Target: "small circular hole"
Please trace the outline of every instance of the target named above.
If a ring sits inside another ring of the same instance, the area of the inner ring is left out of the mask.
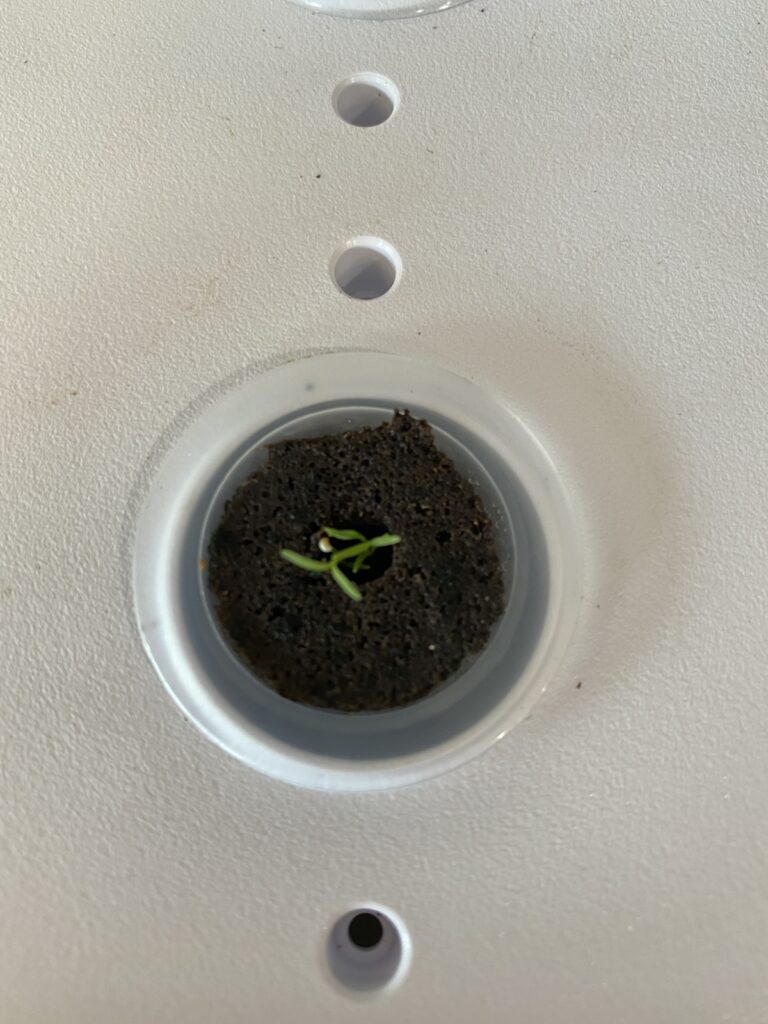
[[[334,108],[341,119],[352,126],[364,128],[376,127],[388,121],[399,105],[399,94],[396,86],[388,79],[375,73],[362,73],[350,77],[339,84],[334,91],[332,99]]]
[[[355,915],[348,924],[348,935],[353,944],[362,949],[371,949],[379,944],[383,936],[383,926],[379,917],[371,912],[362,912]]]
[[[345,294],[354,299],[365,300],[377,299],[389,292],[398,280],[402,270],[402,262],[398,253],[391,245],[382,239],[369,236],[364,236],[353,240],[335,256],[331,268],[332,276],[338,288]]]
[[[327,963],[332,977],[345,988],[362,995],[393,986],[403,979],[409,967],[411,955],[410,939],[404,924],[393,912],[372,905],[349,911],[336,920],[327,937],[326,948]]]

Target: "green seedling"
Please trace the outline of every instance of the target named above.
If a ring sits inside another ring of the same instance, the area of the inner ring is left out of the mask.
[[[315,573],[330,573],[331,577],[343,592],[354,601],[358,602],[363,599],[359,588],[341,569],[341,564],[352,560],[352,566],[348,567],[353,575],[369,567],[366,560],[376,549],[400,543],[401,538],[394,534],[384,534],[368,540],[357,530],[323,527],[324,537],[339,541],[354,541],[358,542],[340,549],[334,549],[330,558],[326,560],[314,559],[300,554],[290,549],[281,549],[280,554],[282,558],[298,568]]]
[[[366,537],[360,532],[353,529],[336,529],[328,527],[323,527],[323,533],[328,537],[332,539],[343,540],[354,540],[366,542]]]

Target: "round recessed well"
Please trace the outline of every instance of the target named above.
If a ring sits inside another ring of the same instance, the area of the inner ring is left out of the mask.
[[[402,273],[402,261],[398,252],[389,242],[375,236],[365,235],[350,240],[335,253],[331,262],[331,276],[338,289],[353,300],[371,300],[380,298],[385,295],[397,284]]]
[[[365,72],[351,76],[340,83],[333,92],[332,101],[334,109],[340,118],[351,126],[362,128],[378,127],[390,119],[399,106],[399,92],[393,82],[384,76],[376,73]]]
[[[403,979],[409,968],[411,956],[410,938],[403,922],[393,912],[373,904],[347,911],[340,916],[331,929],[326,944],[326,960],[332,979],[343,988],[358,995],[372,994],[394,987]]]
[[[541,446],[505,404],[475,384],[430,364],[386,354],[355,352],[315,357],[281,366],[241,384],[208,406],[175,440],[151,485],[137,523],[134,556],[135,609],[144,646],[161,680],[188,717],[211,739],[232,754],[268,775],[299,785],[328,790],[377,790],[407,784],[444,772],[483,750],[524,717],[555,671],[572,634],[580,601],[580,554],[568,504],[554,467]],[[406,707],[368,713],[344,713],[301,705],[284,698],[259,679],[237,657],[220,632],[207,582],[206,561],[210,538],[228,498],[266,459],[266,445],[284,439],[310,437],[380,424],[404,408],[430,422],[437,444],[477,490],[492,520],[502,567],[515,566],[505,574],[505,608],[485,648],[431,695]]]

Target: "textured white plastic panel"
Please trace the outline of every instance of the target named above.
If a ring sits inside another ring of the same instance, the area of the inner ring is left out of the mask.
[[[764,1024],[768,1019],[768,695],[766,657],[768,527],[766,99],[767,18],[762,1],[477,0],[433,16],[380,23],[322,17],[283,0],[133,0],[15,0],[0,13],[0,522],[0,627],[3,645],[0,792],[0,1019],[11,1024],[200,1024],[262,1021],[580,1024]],[[145,658],[132,616],[130,587],[131,539],[138,508],[161,455],[211,398],[262,369],[298,355],[362,347],[430,359],[502,394],[558,464],[585,532],[586,582],[578,639],[534,714],[480,758],[437,780],[382,795],[318,794],[273,782],[225,755],[182,719]],[[365,1004],[328,979],[325,944],[334,921],[355,906],[388,907],[407,927],[412,961],[402,982]],[[359,303],[337,291],[327,268],[339,245],[366,233],[388,239],[403,257],[402,280],[384,299]],[[385,125],[363,131],[343,123],[330,102],[336,84],[361,70],[384,74],[400,89],[400,109]]]

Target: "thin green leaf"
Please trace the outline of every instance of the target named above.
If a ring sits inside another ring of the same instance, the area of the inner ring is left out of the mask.
[[[354,558],[361,554],[369,554],[372,549],[370,541],[365,541],[361,543],[352,545],[348,547],[335,552],[331,559],[332,564],[336,564]]]
[[[323,526],[323,532],[334,541],[365,541],[366,539],[357,529],[335,529],[331,526]]]
[[[365,562],[375,549],[398,544],[401,540],[400,536],[392,534],[384,534],[368,541],[361,532],[353,530],[341,530],[325,527],[323,531],[327,537],[341,541],[357,540],[358,542],[340,550],[334,551],[330,559],[326,561],[320,561],[303,555],[289,549],[280,549],[281,557],[293,565],[306,571],[318,573],[330,572],[337,585],[348,597],[357,602],[362,600],[360,589],[345,575],[339,567],[341,563],[352,561],[350,572],[355,573],[371,567]]]
[[[366,551],[357,556],[354,563],[352,567],[352,572],[355,573],[359,572],[362,569],[368,569],[371,567],[364,561],[368,555]]]
[[[330,571],[333,579],[344,593],[354,601],[358,602],[362,600],[362,595],[358,587],[346,577],[336,564],[333,564]]]
[[[281,549],[280,554],[282,558],[299,568],[313,572],[328,572],[331,568],[331,563],[310,558],[288,549]]]
[[[401,537],[393,534],[383,534],[369,541],[371,548],[377,548],[396,545],[401,542]]]

